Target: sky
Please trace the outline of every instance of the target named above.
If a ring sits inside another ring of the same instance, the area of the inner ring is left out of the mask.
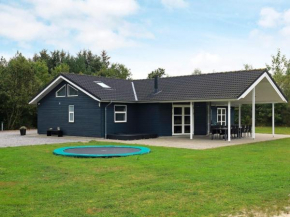
[[[197,67],[204,73],[238,70],[243,69],[243,64],[249,64],[256,68],[264,68],[266,63],[271,64],[271,55],[277,54],[277,48],[290,59],[290,1],[284,0],[218,0],[111,0],[63,0],[59,1],[43,0],[0,0],[0,56],[10,59],[18,51],[29,57],[43,49],[50,51],[58,49],[74,54],[83,49],[88,49],[98,54],[103,50],[107,50],[112,62],[125,64],[131,71],[134,79],[146,78],[148,73],[158,68],[164,68],[167,74],[171,76],[186,75],[191,74]]]

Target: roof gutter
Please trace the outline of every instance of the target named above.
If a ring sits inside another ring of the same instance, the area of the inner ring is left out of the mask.
[[[113,101],[111,101],[105,108],[105,139],[107,139],[107,107],[111,105]]]

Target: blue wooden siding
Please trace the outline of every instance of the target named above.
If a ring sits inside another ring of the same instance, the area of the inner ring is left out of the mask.
[[[84,136],[101,137],[101,114],[99,104],[100,103],[92,99],[80,91],[78,91],[78,97],[55,97],[55,92],[66,83],[62,82],[39,102],[38,109],[38,134],[45,134],[48,128],[55,128],[60,127],[63,131],[65,135],[80,136]],[[68,105],[74,105],[74,111],[75,115],[74,119],[74,123],[69,123],[68,118]]]
[[[226,108],[226,122],[227,124],[228,116],[228,111],[227,106],[212,106],[211,109],[211,124],[216,124],[217,122],[217,108]],[[234,116],[235,118],[234,114],[235,116],[234,111],[234,107],[231,107],[231,123],[233,126],[234,122]]]
[[[155,133],[161,136],[168,136],[172,135],[172,103],[151,103],[147,104],[121,103],[111,103],[107,108],[107,134],[126,133]],[[114,123],[114,105],[127,105],[127,123]],[[105,108],[109,103],[102,103],[102,124],[103,128],[102,132],[102,136],[104,136],[105,122]]]
[[[207,128],[208,124],[207,119],[207,103],[205,102],[196,102],[198,103],[194,103],[194,135],[206,135],[207,133]]]

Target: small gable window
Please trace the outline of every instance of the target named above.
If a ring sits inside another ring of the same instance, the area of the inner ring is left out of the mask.
[[[74,96],[78,96],[78,90],[73,87],[69,85],[68,86],[68,96],[70,97]]]
[[[114,110],[115,110],[114,119],[115,123],[118,123],[127,122],[127,106],[125,105],[115,105]]]
[[[65,97],[66,95],[66,85],[64,85],[57,91],[56,92],[56,97]]]

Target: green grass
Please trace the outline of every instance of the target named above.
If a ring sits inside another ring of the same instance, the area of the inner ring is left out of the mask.
[[[275,127],[275,134],[279,134],[290,135],[290,128],[288,127]],[[261,133],[272,134],[272,127],[256,127],[256,133]]]
[[[0,149],[0,216],[83,216],[219,216],[254,210],[269,213],[280,211],[289,204],[290,184],[290,138],[268,142],[206,150],[193,150],[157,147],[151,147],[152,153],[144,155],[119,158],[97,159],[72,158],[52,155],[52,151],[56,148],[66,146],[75,146],[75,143],[66,144],[31,146]],[[99,142],[90,142],[89,145],[101,145],[106,144]],[[88,145],[83,143],[78,145]]]

